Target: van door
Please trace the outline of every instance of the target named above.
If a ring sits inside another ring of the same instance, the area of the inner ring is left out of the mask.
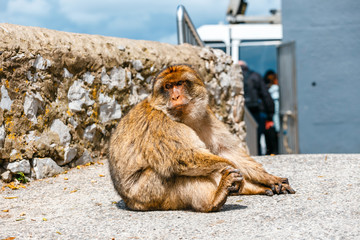
[[[281,124],[279,140],[279,152],[282,154],[286,154],[299,153],[298,134],[298,118],[297,105],[296,82],[296,72],[295,49],[295,42],[290,42],[281,44],[277,48],[277,64],[279,85],[280,97],[280,114]]]

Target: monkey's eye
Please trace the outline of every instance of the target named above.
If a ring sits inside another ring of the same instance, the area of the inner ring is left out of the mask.
[[[183,81],[179,81],[175,84],[178,86],[181,86],[183,83]]]
[[[165,87],[167,90],[171,89],[171,84],[166,84]]]

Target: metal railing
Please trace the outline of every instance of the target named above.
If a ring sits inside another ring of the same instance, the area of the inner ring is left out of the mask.
[[[177,9],[177,28],[178,44],[188,43],[190,44],[199,46],[204,47],[204,43],[203,42],[199,36],[187,12],[184,6],[183,5],[179,5]]]

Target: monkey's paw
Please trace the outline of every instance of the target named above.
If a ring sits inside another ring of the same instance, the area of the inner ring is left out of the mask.
[[[294,194],[296,191],[290,187],[289,182],[287,178],[279,178],[279,180],[273,184],[271,184],[271,190],[266,190],[265,193],[266,195],[271,196],[275,194]]]
[[[227,167],[222,171],[223,177],[225,180],[228,192],[228,194],[232,196],[236,195],[240,195],[240,193],[244,185],[244,180],[242,174],[241,174],[239,169],[235,169],[231,167]]]

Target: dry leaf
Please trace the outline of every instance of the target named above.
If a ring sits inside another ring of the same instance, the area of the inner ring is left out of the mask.
[[[4,186],[7,187],[13,190],[16,190],[20,188],[27,188],[25,186],[21,184],[17,185],[16,186],[14,182],[12,182]]]
[[[3,197],[6,199],[14,199],[19,197]]]
[[[9,212],[9,210],[7,208],[6,210],[2,210],[2,212]]]
[[[68,180],[68,178],[64,178],[64,180]]]
[[[19,188],[19,187],[14,185],[14,182],[11,182],[11,183],[4,186],[7,187],[13,190],[15,190]]]
[[[56,231],[57,234],[62,235],[59,231]]]
[[[16,238],[14,237],[9,237],[5,239],[2,240],[12,240]]]
[[[74,193],[78,191],[76,189],[71,191],[70,192],[70,193]]]
[[[212,226],[213,226],[224,223],[226,221],[222,220],[219,220],[211,224],[209,225]]]
[[[100,174],[99,177],[105,177],[105,175]]]

